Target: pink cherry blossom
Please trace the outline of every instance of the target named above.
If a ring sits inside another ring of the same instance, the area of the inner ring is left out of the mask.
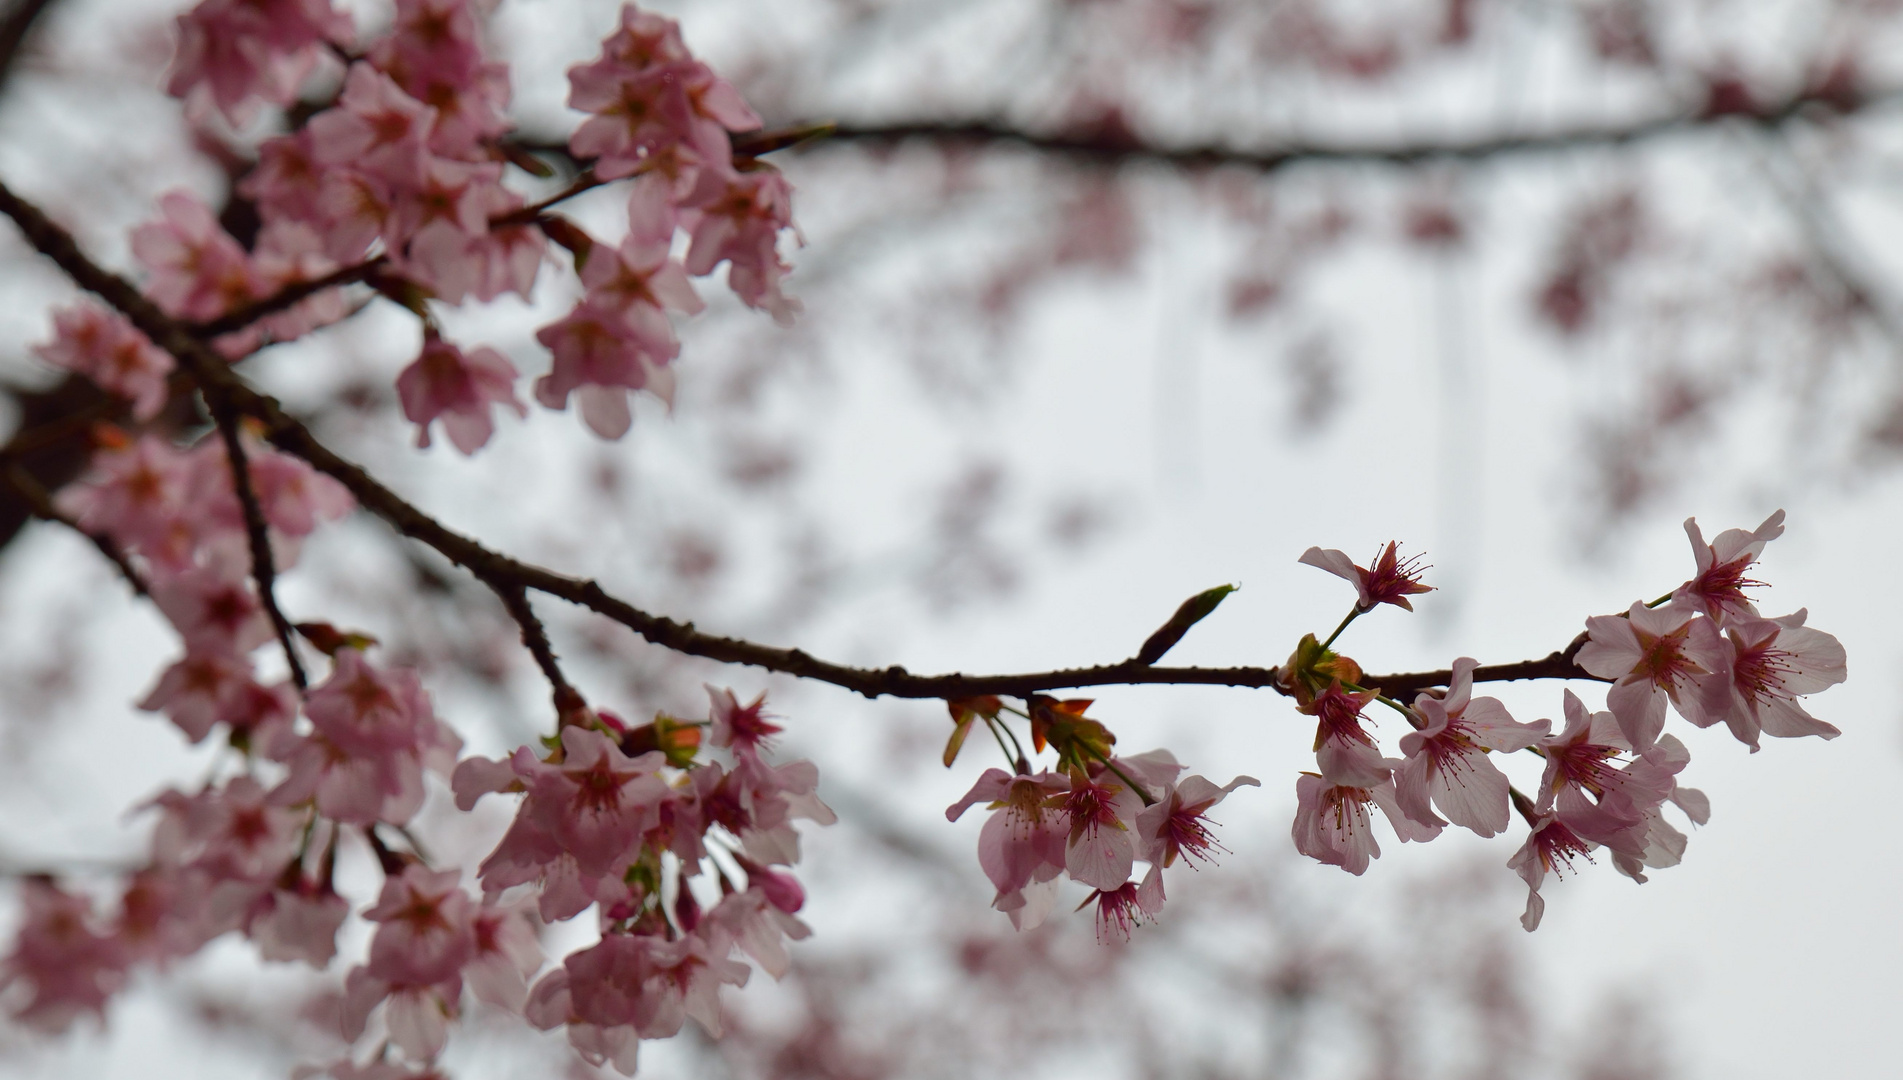
[[[133,418],[148,421],[161,410],[170,396],[167,381],[175,362],[120,315],[90,301],[55,311],[53,341],[34,347],[34,354],[48,364],[85,376],[102,389],[133,402]]]
[[[242,656],[273,638],[273,631],[248,579],[208,568],[195,568],[155,578],[150,584],[153,601],[184,638],[188,651]]]
[[[1745,576],[1769,542],[1783,534],[1784,511],[1778,509],[1754,530],[1730,529],[1719,534],[1710,545],[1705,543],[1694,518],[1686,519],[1684,526],[1691,544],[1696,564],[1696,575],[1673,593],[1674,600],[1687,604],[1724,624],[1734,618],[1755,617],[1757,612],[1742,590],[1763,585]]]
[[[767,745],[771,737],[781,732],[782,728],[766,719],[768,715],[764,710],[764,692],[743,708],[730,689],[716,689],[710,685],[705,687],[711,700],[711,742],[715,745],[757,752]]]
[[[179,43],[167,89],[172,96],[185,97],[201,90],[233,122],[243,122],[254,99],[280,105],[289,104],[318,59],[318,49],[327,42],[346,46],[353,35],[349,17],[335,10],[329,0],[206,0],[178,19]]]
[[[1652,744],[1664,727],[1667,700],[1695,722],[1702,703],[1694,690],[1698,678],[1720,669],[1727,658],[1715,623],[1694,609],[1673,604],[1654,609],[1636,601],[1625,617],[1593,616],[1586,621],[1590,638],[1577,653],[1577,663],[1592,675],[1615,681],[1607,702],[1631,748],[1642,750]]]
[[[323,218],[320,201],[326,169],[314,159],[310,132],[307,126],[292,134],[268,138],[258,146],[257,163],[239,183],[238,192],[256,203],[262,217],[268,221],[298,221],[316,223]]]
[[[1154,919],[1160,912],[1165,900],[1160,867],[1153,864],[1141,882],[1129,881],[1113,889],[1096,891],[1084,902],[1086,906],[1094,901],[1097,905],[1097,937],[1100,942],[1116,939],[1127,941],[1134,926],[1148,919]]]
[[[1556,815],[1542,814],[1523,845],[1506,864],[1517,871],[1529,887],[1527,903],[1521,919],[1522,927],[1529,932],[1536,930],[1542,920],[1545,904],[1539,890],[1548,871],[1562,875],[1573,868],[1573,860],[1582,856],[1591,862],[1590,852],[1594,845],[1574,834]]]
[[[162,221],[142,225],[132,231],[132,250],[151,275],[144,291],[168,314],[184,319],[209,320],[267,293],[269,287],[253,267],[247,254],[219,223],[209,208],[197,197],[181,191],[170,191],[159,199]]]
[[[1550,733],[1550,720],[1524,725],[1513,720],[1501,702],[1492,697],[1471,698],[1474,659],[1455,659],[1448,691],[1443,699],[1424,694],[1417,697],[1414,709],[1425,726],[1402,737],[1400,747],[1407,763],[1395,774],[1398,804],[1416,821],[1436,825],[1440,820],[1431,807],[1437,806],[1452,822],[1489,838],[1505,830],[1509,817],[1507,777],[1488,759],[1486,751],[1509,752],[1525,749]]]
[[[264,747],[266,755],[287,765],[290,772],[271,797],[283,806],[311,801],[322,815],[351,824],[406,823],[422,805],[424,770],[447,774],[454,764],[462,740],[436,717],[415,673],[406,669],[379,671],[354,648],[338,650],[330,677],[310,692],[304,708],[314,727],[309,735],[287,735],[272,740]]]
[[[1051,881],[1066,870],[1066,849],[1070,828],[1063,802],[1071,781],[1062,775],[1048,772],[1016,777],[995,767],[986,771],[963,798],[946,810],[947,819],[955,821],[974,803],[989,802],[992,813],[981,830],[978,851],[980,865],[998,892],[993,907],[1009,912],[1024,905],[1023,890],[1030,885]]]
[[[1135,856],[1135,839],[1130,829],[1141,806],[1138,795],[1125,784],[1089,778],[1073,772],[1062,806],[1069,825],[1064,867],[1072,878],[1100,890],[1117,889],[1129,877]]]
[[[1419,555],[1405,560],[1398,557],[1398,542],[1391,542],[1374,558],[1372,569],[1359,566],[1345,553],[1335,549],[1309,548],[1298,561],[1334,574],[1355,585],[1358,592],[1357,608],[1365,612],[1382,603],[1393,604],[1411,612],[1412,606],[1407,596],[1433,591],[1433,587],[1421,584],[1418,577],[1425,568],[1419,564]]]
[[[313,158],[322,165],[348,167],[401,190],[421,186],[429,159],[428,138],[436,116],[435,110],[411,97],[389,77],[365,62],[352,65],[337,105],[310,119]]]
[[[542,966],[544,958],[535,927],[520,905],[485,905],[477,910],[472,920],[474,943],[471,958],[462,970],[470,989],[478,999],[497,1007],[517,1012],[522,1010],[528,990],[528,981]]]
[[[329,886],[299,874],[289,887],[280,886],[261,892],[246,914],[245,932],[258,948],[262,959],[278,962],[300,961],[320,970],[328,967],[337,952],[336,937],[349,912],[350,905]]]
[[[85,479],[61,492],[56,504],[89,531],[109,535],[126,548],[147,557],[160,569],[177,570],[189,565],[195,541],[196,525],[186,517],[188,495],[195,467],[187,456],[163,439],[148,434],[127,446],[103,449],[93,457],[92,470]]]
[[[565,409],[570,393],[583,390],[582,412],[591,429],[604,438],[619,439],[632,423],[625,391],[646,388],[671,401],[673,380],[665,364],[679,348],[659,356],[647,352],[647,345],[618,313],[607,311],[585,301],[575,307],[567,317],[538,331],[536,337],[553,355],[553,370],[538,379],[534,387],[537,400],[550,409]]]
[[[1161,798],[1137,813],[1135,828],[1142,845],[1140,857],[1156,866],[1172,866],[1179,856],[1185,856],[1191,861],[1213,861],[1212,851],[1220,848],[1209,829],[1208,811],[1239,786],[1260,786],[1254,777],[1239,776],[1220,788],[1200,775],[1193,775],[1167,786]]]
[[[790,968],[791,961],[785,945],[786,940],[802,940],[812,933],[805,924],[773,903],[756,887],[726,896],[703,916],[696,932],[715,946],[723,956],[727,952],[723,942],[730,942],[776,979],[783,977]]]
[[[1560,817],[1572,832],[1594,842],[1617,848],[1636,859],[1644,855],[1647,816],[1669,797],[1675,785],[1673,770],[1660,767],[1643,756],[1619,768],[1611,759],[1632,749],[1611,712],[1591,713],[1569,689],[1562,696],[1567,725],[1562,734],[1541,740],[1540,747],[1547,760],[1537,807],[1542,813],[1556,807]],[[1645,753],[1671,755],[1677,740],[1655,742]]]
[[[1318,721],[1314,747],[1321,774],[1329,783],[1357,787],[1371,787],[1389,779],[1392,761],[1383,757],[1373,737],[1361,726],[1361,712],[1378,694],[1374,691],[1347,692],[1336,682],[1297,711],[1316,716]]]
[[[689,274],[709,274],[721,261],[729,261],[729,286],[749,306],[769,312],[781,325],[790,325],[800,309],[799,302],[782,294],[779,283],[790,269],[776,253],[779,231],[792,227],[791,187],[777,170],[760,164],[751,172],[726,174],[724,188],[713,197],[683,212],[682,223],[693,239],[685,262]]]
[[[50,879],[30,876],[21,885],[21,924],[13,951],[0,961],[0,991],[23,982],[31,985],[31,996],[13,1011],[15,1021],[48,1032],[65,1031],[78,1016],[89,1013],[102,1018],[107,999],[123,985],[125,958],[115,939],[97,929],[91,902],[86,896],[66,892]]]
[[[1771,620],[1744,614],[1729,616],[1725,631],[1729,662],[1701,682],[1702,715],[1692,718],[1703,726],[1723,720],[1739,740],[1757,751],[1760,733],[1778,737],[1820,736],[1828,740],[1840,734],[1838,728],[1809,716],[1796,699],[1825,689],[1846,679],[1846,657],[1842,646],[1835,636],[1804,626],[1807,614],[1803,609],[1791,615]]]
[[[169,667],[138,706],[143,709],[163,712],[195,743],[203,740],[217,723],[229,724],[234,733],[244,733],[249,741],[263,738],[265,733],[288,727],[297,710],[295,694],[287,682],[268,687],[255,681],[252,665],[225,652],[190,653]]]
[[[418,425],[417,446],[430,446],[430,425],[440,418],[452,444],[465,455],[472,454],[489,440],[493,432],[493,406],[502,405],[525,417],[527,411],[514,393],[515,367],[493,348],[481,347],[466,353],[431,332],[426,332],[420,356],[398,376],[396,385],[406,418]]]
[[[1442,826],[1417,822],[1400,812],[1392,783],[1387,781],[1371,787],[1332,785],[1316,774],[1302,773],[1297,780],[1298,809],[1291,833],[1298,851],[1326,864],[1338,866],[1352,874],[1361,875],[1381,852],[1373,833],[1373,808],[1380,808],[1402,842],[1431,840],[1438,835]]]
[[[690,1016],[712,1035],[722,1031],[717,991],[722,984],[742,985],[748,969],[717,952],[697,934],[670,941],[646,934],[606,933],[597,945],[569,954],[561,968],[543,977],[531,992],[526,1013],[531,1023],[545,1030],[566,1025],[572,1045],[592,1064],[612,1063],[621,1073],[633,1075],[639,1039],[673,1036]]]

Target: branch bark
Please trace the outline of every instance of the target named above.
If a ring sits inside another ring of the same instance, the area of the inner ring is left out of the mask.
[[[1153,667],[1135,657],[1113,664],[1021,674],[969,675],[960,672],[919,676],[898,665],[881,669],[852,667],[818,659],[797,648],[782,648],[701,632],[691,624],[649,613],[607,593],[595,581],[572,577],[508,557],[446,527],[381,484],[359,466],[332,451],[269,396],[256,392],[185,325],[164,314],[130,283],[96,264],[81,252],[69,233],[0,183],[0,211],[13,220],[33,247],[61,267],[74,281],[121,312],[161,348],[173,354],[210,400],[224,402],[262,424],[266,440],[343,483],[365,509],[472,573],[505,601],[532,590],[561,598],[626,626],[652,643],[683,654],[751,666],[836,685],[868,697],[951,698],[993,694],[1021,697],[1047,690],[1118,684],[1191,684],[1280,689],[1275,667]],[[1478,669],[1476,681],[1534,678],[1592,678],[1572,663],[1568,652],[1537,660]],[[1451,672],[1438,671],[1369,678],[1394,697],[1446,682]]]

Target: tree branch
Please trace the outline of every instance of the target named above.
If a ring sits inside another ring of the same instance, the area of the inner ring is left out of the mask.
[[[228,393],[205,385],[203,391],[225,447],[235,494],[242,510],[250,552],[253,577],[263,606],[271,622],[288,664],[293,684],[301,695],[308,689],[307,677],[296,651],[293,628],[282,612],[275,597],[276,570],[266,520],[257,496],[243,443],[240,419]]]
[[[584,699],[565,678],[543,624],[535,614],[525,587],[517,585],[509,588],[499,588],[494,590],[520,628],[522,641],[551,685],[553,701],[558,717],[565,718],[585,706]]]
[[[469,571],[505,600],[532,589],[584,607],[630,628],[653,644],[684,654],[751,666],[840,686],[868,697],[951,698],[992,694],[1022,696],[1046,690],[1116,684],[1197,684],[1279,689],[1275,667],[1171,668],[1148,666],[1135,657],[1113,664],[1022,674],[990,675],[914,675],[899,665],[881,669],[851,667],[818,659],[798,649],[778,648],[702,632],[692,625],[649,613],[610,595],[594,581],[566,576],[498,553],[450,529],[382,485],[359,466],[334,453],[270,397],[252,390],[218,355],[180,323],[167,316],[126,281],[95,264],[80,251],[69,233],[0,183],[0,212],[13,219],[30,243],[84,287],[121,312],[161,348],[172,353],[209,396],[259,421],[271,443],[343,483],[367,510]],[[1478,669],[1477,681],[1531,678],[1592,678],[1570,662],[1570,651],[1540,660]],[[1451,673],[1440,671],[1371,678],[1367,681],[1397,695],[1446,682]]]
[[[1843,116],[1898,99],[1894,92],[1865,95],[1853,101],[1807,89],[1781,101],[1743,112],[1713,113],[1705,109],[1677,110],[1621,124],[1589,124],[1470,138],[1361,143],[1294,142],[1255,149],[1226,144],[1166,146],[1144,141],[1122,128],[1036,131],[995,118],[838,125],[812,145],[854,144],[891,145],[916,140],[955,144],[1012,145],[1102,166],[1151,161],[1194,170],[1232,166],[1266,173],[1302,164],[1357,164],[1407,166],[1444,161],[1468,161],[1624,146],[1713,127],[1723,121],[1741,121],[1776,129],[1799,117],[1829,111]]]
[[[26,469],[14,462],[6,462],[3,475],[6,483],[39,518],[64,525],[88,539],[119,571],[136,593],[141,596],[149,595],[148,587],[142,576],[111,537],[86,530],[74,519],[59,511],[51,495]]]

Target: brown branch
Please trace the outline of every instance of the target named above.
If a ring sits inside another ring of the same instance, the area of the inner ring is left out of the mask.
[[[242,306],[215,319],[197,323],[181,324],[190,332],[206,338],[212,338],[244,329],[261,319],[289,308],[309,297],[328,289],[371,279],[388,263],[387,257],[380,256],[342,268],[321,277],[285,286],[277,293]]]
[[[292,681],[300,694],[308,689],[307,677],[296,651],[293,629],[278,604],[275,595],[276,570],[266,519],[257,496],[242,439],[240,418],[228,392],[204,386],[204,394],[225,447],[235,493],[242,511],[250,552],[253,577],[263,606],[271,622],[288,664]]]
[[[1626,123],[1587,124],[1537,131],[1480,136],[1468,139],[1429,139],[1406,142],[1293,142],[1254,149],[1227,144],[1162,145],[1143,141],[1121,127],[1089,130],[1032,130],[995,118],[942,121],[927,120],[878,124],[840,124],[811,145],[820,147],[837,144],[893,145],[914,140],[961,145],[1011,145],[1099,165],[1150,162],[1197,170],[1232,166],[1266,173],[1304,164],[1351,164],[1408,166],[1447,161],[1471,161],[1599,148],[1614,148],[1710,128],[1722,122],[1745,122],[1776,129],[1797,118],[1829,112],[1845,115],[1897,99],[1895,93],[1870,94],[1850,101],[1808,90],[1744,113],[1714,113],[1704,110],[1677,110]]]
[[[553,701],[558,717],[565,718],[576,713],[585,706],[585,701],[566,679],[543,624],[535,614],[525,587],[518,585],[510,588],[499,588],[494,590],[520,628],[522,641],[551,685]]]
[[[331,451],[272,398],[254,391],[215,353],[183,325],[165,315],[128,282],[93,263],[77,247],[70,235],[36,208],[0,184],[0,212],[13,219],[31,244],[65,270],[79,285],[104,299],[177,359],[208,394],[262,423],[267,440],[344,484],[365,509],[469,571],[505,600],[530,589],[563,599],[621,623],[654,644],[679,653],[830,683],[869,697],[952,698],[992,694],[1022,697],[1045,690],[1120,684],[1195,684],[1278,689],[1277,669],[1269,667],[1152,667],[1134,657],[1114,664],[1022,674],[984,675],[915,675],[899,665],[881,669],[852,667],[822,660],[797,649],[779,648],[698,631],[693,625],[646,612],[605,592],[595,581],[567,576],[510,558],[444,526],[379,483],[362,468]],[[1540,660],[1478,669],[1477,680],[1591,677],[1572,664],[1569,651]],[[1395,693],[1446,683],[1448,671],[1371,678],[1369,682]]]
[[[5,467],[4,480],[38,518],[64,525],[88,539],[119,571],[136,593],[141,596],[149,595],[148,587],[143,577],[111,537],[87,530],[75,520],[58,509],[50,493],[25,469],[16,463],[8,462]]]

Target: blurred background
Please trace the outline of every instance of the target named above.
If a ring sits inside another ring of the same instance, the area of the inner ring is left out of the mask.
[[[1312,766],[1310,723],[1270,691],[1103,687],[1094,710],[1130,752],[1165,745],[1197,773],[1261,777],[1220,806],[1221,865],[1175,876],[1161,923],[1104,946],[1084,912],[1021,935],[989,907],[972,818],[948,825],[941,813],[988,764],[977,741],[946,771],[942,703],[878,701],[668,654],[603,621],[543,603],[558,649],[591,702],[632,718],[703,710],[703,681],[770,696],[789,755],[813,757],[840,824],[805,834],[810,926],[790,976],[727,994],[734,1034],[648,1044],[643,1075],[846,1078],[969,1076],[1758,1078],[1894,1075],[1888,1031],[1900,993],[1897,664],[1903,637],[1886,617],[1903,436],[1902,9],[1874,0],[693,0],[656,4],[774,126],[836,121],[837,133],[774,156],[796,186],[798,324],[788,330],[720,295],[686,323],[675,408],[644,398],[628,438],[602,444],[572,416],[537,409],[473,457],[413,449],[391,383],[420,345],[415,320],[383,303],[246,366],[333,445],[451,525],[705,629],[911,671],[1033,671],[1124,658],[1188,595],[1227,581],[1243,587],[1170,654],[1173,663],[1270,665],[1341,617],[1349,587],[1294,560],[1312,543],[1366,557],[1389,539],[1426,556],[1436,593],[1357,622],[1341,646],[1373,672],[1528,659],[1567,645],[1587,617],[1667,592],[1693,572],[1680,522],[1748,529],[1782,506],[1790,527],[1761,564],[1767,615],[1802,609],[1849,649],[1851,680],[1810,704],[1843,738],[1742,744],[1674,722],[1715,811],[1678,866],[1637,887],[1602,861],[1554,885],[1540,931],[1519,930],[1524,885],[1504,865],[1522,835],[1395,844],[1358,880],[1292,852],[1295,774]],[[176,643],[88,545],[0,497],[0,856],[9,928],[15,880],[40,871],[101,889],[145,850],[150,795],[199,781],[217,754],[135,707]],[[279,116],[236,131],[161,94],[177,4],[148,0],[13,0],[0,20],[0,177],[72,227],[96,258],[128,270],[127,231],[179,186],[245,220],[231,187]],[[501,607],[462,574],[362,515],[317,534],[281,592],[291,615],[368,629],[424,680],[473,753],[501,755],[547,728],[547,695]],[[106,1021],[56,1039],[0,1024],[0,1072],[26,1077],[275,1076],[338,1056],[332,1015],[342,975],[267,965],[229,939],[121,994]],[[57,435],[82,391],[29,357],[71,285],[0,229],[0,450],[58,486],[85,467],[84,438]],[[594,56],[620,5],[592,0],[501,0],[490,5],[491,51],[513,64],[514,111],[527,147],[558,147],[574,125],[563,70]],[[589,1074],[560,1040],[472,1010],[443,1064],[454,1077]],[[450,338],[499,347],[529,376],[548,367],[532,333],[572,301],[572,283],[551,268],[536,298],[445,314]],[[440,790],[425,815],[442,861],[474,866],[506,823],[506,807],[457,816]],[[1520,720],[1559,716],[1558,685],[1492,687]],[[362,906],[377,888],[370,856],[346,849],[340,887]],[[611,235],[623,210],[608,191],[574,202],[575,218]],[[389,11],[350,4],[368,28]]]

